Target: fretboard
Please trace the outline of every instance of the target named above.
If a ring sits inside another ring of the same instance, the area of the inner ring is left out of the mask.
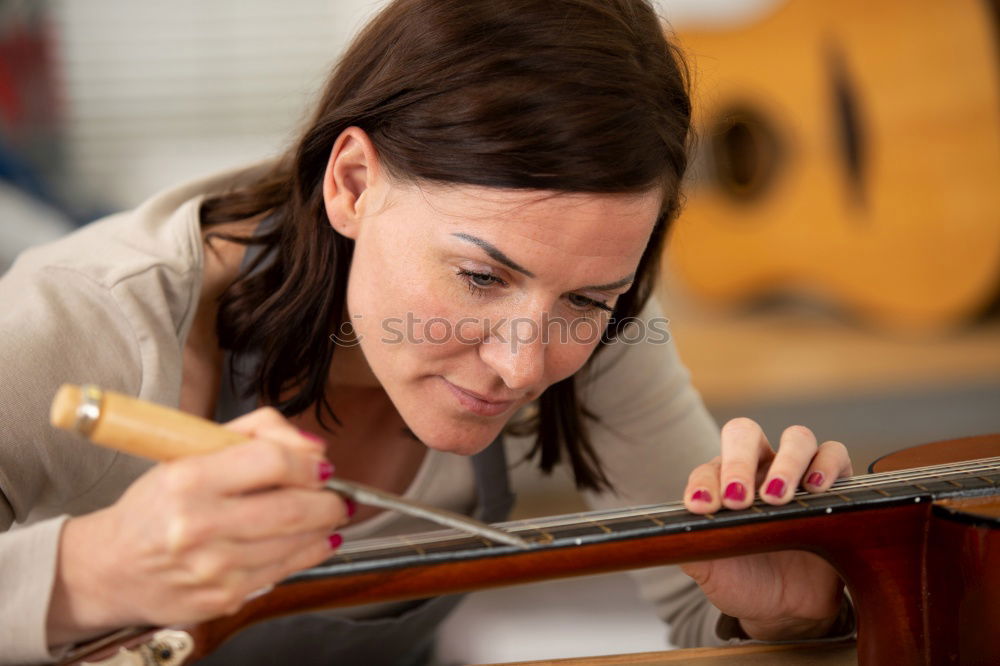
[[[714,514],[698,515],[689,512],[678,502],[572,514],[497,523],[496,527],[532,542],[532,549],[570,548],[590,544],[701,530],[722,529],[731,526],[875,508],[940,499],[994,494],[1000,484],[1000,457],[992,458],[892,472],[854,476],[836,481],[825,493],[797,492],[788,504],[777,506],[757,501],[745,510],[724,510]],[[504,556],[524,551],[516,547],[498,544],[454,530],[441,530],[410,535],[364,540],[342,546],[336,555],[322,565],[294,574],[282,583],[288,583],[413,566]]]

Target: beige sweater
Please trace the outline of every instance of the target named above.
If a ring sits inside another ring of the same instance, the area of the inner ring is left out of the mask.
[[[60,529],[68,517],[84,514],[113,503],[133,480],[150,467],[150,462],[104,449],[48,426],[47,410],[57,387],[63,382],[92,383],[162,404],[178,406],[181,385],[182,349],[194,316],[201,285],[203,258],[198,212],[201,199],[249,174],[240,170],[162,192],[134,210],[98,221],[56,242],[25,252],[0,282],[0,419],[0,636],[0,664],[47,662],[65,651],[47,647],[45,620],[54,577]],[[617,344],[601,354],[583,397],[605,425],[593,429],[593,442],[621,495],[589,494],[585,499],[596,509],[680,499],[689,470],[717,454],[719,434],[670,344]],[[690,580],[673,566],[637,572],[643,596],[652,601],[671,628],[671,640],[678,645],[717,644],[723,639],[715,632],[719,615]],[[474,504],[474,481],[468,459],[430,450],[406,495],[422,502],[468,512]],[[343,531],[348,540],[420,529],[403,516],[387,513]],[[531,442],[508,437],[509,459],[515,461]],[[644,315],[660,316],[656,303]]]

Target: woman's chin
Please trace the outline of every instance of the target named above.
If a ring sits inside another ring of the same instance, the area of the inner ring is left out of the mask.
[[[458,430],[446,428],[438,428],[420,429],[430,431],[423,433],[415,429],[414,434],[429,448],[439,451],[465,456],[470,456],[478,453],[487,448],[496,438],[501,428],[483,428]]]

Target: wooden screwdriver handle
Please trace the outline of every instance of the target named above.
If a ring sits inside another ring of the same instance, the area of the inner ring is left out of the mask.
[[[100,390],[95,387],[63,384],[58,391],[50,408],[50,421],[53,426],[85,435],[95,443],[127,453],[160,461],[166,461],[193,455],[206,454],[249,440],[247,436],[230,430],[208,420],[167,407],[143,401],[117,392]]]

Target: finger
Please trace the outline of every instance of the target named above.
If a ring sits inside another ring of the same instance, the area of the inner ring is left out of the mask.
[[[308,452],[268,439],[255,439],[243,444],[236,445],[212,454],[185,459],[178,463],[184,465],[183,472],[195,477],[192,481],[200,488],[214,493],[235,495],[268,488],[284,486],[296,486],[306,488],[319,488],[333,473],[333,465],[314,452]]]
[[[298,431],[299,435],[312,445],[316,450],[322,454],[326,452],[327,446],[325,438],[318,434],[300,429]]]
[[[700,514],[716,512],[721,506],[721,498],[719,480],[721,465],[721,459],[718,455],[715,459],[696,468],[690,474],[684,494],[684,504],[689,511]]]
[[[320,564],[334,555],[337,548],[341,545],[342,541],[339,534],[334,534],[325,537],[294,553],[284,561],[271,564],[249,572],[243,585],[243,589],[248,596],[281,580],[294,573]]]
[[[325,443],[319,436],[297,428],[291,424],[281,412],[272,406],[265,406],[225,423],[224,427],[246,435],[250,437],[271,439],[292,446],[304,447],[310,450],[317,450],[321,452],[325,450]]]
[[[254,438],[270,440],[306,453],[314,453],[324,454],[326,447],[322,440],[313,434],[296,428],[288,424],[272,425],[268,424],[258,427],[254,433]]]
[[[246,540],[237,538],[226,540],[221,546],[221,557],[246,570],[254,570],[285,561],[296,553],[314,546],[329,537],[333,533],[326,528],[309,532],[264,539]]]
[[[191,580],[179,583],[188,587],[186,594],[187,604],[192,610],[186,622],[197,621],[236,613],[249,599],[267,592],[269,588],[292,573],[317,565],[330,558],[342,541],[339,534],[317,536],[305,546],[292,552],[283,560],[252,569],[235,568],[227,571],[217,578],[205,579],[204,575],[191,575]]]
[[[853,468],[848,451],[845,445],[837,441],[826,441],[818,447],[817,452],[804,475],[802,484],[805,489],[811,492],[825,492],[837,478],[847,477],[853,475]]]
[[[348,508],[340,496],[331,491],[284,488],[228,499],[219,509],[214,518],[218,523],[220,531],[230,538],[246,540],[265,539],[321,530],[329,532],[346,523],[348,518]]]
[[[786,428],[782,434],[778,450],[763,482],[758,489],[761,499],[768,503],[777,505],[786,503],[792,498],[800,480],[817,452],[817,440],[811,429],[797,425]]]
[[[766,436],[758,424],[750,419],[741,417],[729,421],[722,427],[721,452],[722,450],[720,477],[722,493],[721,503],[729,509],[742,509],[748,507],[753,501],[753,493],[758,468],[765,466],[773,459],[774,453]]]
[[[188,555],[173,577],[172,583],[190,588],[229,587],[239,584],[251,571],[284,561],[303,549],[308,548],[331,535],[327,529],[311,532],[257,540],[223,539],[216,540],[209,546]]]

